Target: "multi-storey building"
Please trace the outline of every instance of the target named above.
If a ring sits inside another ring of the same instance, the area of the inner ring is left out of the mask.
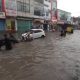
[[[34,13],[35,17],[33,18],[42,18],[44,10],[44,0],[34,0]]]
[[[16,21],[17,25],[15,26],[17,26],[17,30],[20,31],[24,31],[31,28],[32,24],[33,14],[34,10],[33,12],[33,3],[32,5],[33,1],[34,0],[16,0],[17,6],[17,14]]]
[[[74,29],[79,29],[80,31],[80,16],[78,17],[71,17],[71,22],[74,26]]]
[[[58,23],[62,23],[62,24],[66,22],[67,23],[71,23],[71,13],[63,10],[58,9],[57,12],[58,10]]]
[[[45,21],[43,20],[49,20],[54,19],[52,18],[56,15],[53,15],[54,10],[56,10],[57,6],[57,4],[56,7],[52,5],[54,5],[53,3],[55,2],[52,0],[0,0],[0,30],[6,30],[19,31],[23,31],[27,30],[31,28],[35,21],[35,20],[39,20],[43,22]],[[56,4],[58,3],[54,3]]]
[[[17,9],[17,5],[16,0],[2,0],[4,1],[3,6],[4,6],[3,9],[5,11],[6,17],[6,25],[5,29],[9,31],[9,30],[12,31],[16,31],[16,23]]]
[[[8,30],[17,31],[15,30],[20,31],[24,31],[31,28],[32,24],[35,18],[36,19],[42,19],[43,17],[42,18],[43,14],[43,7],[44,9],[43,4],[44,6],[43,0],[1,0],[0,8],[1,14],[3,10],[4,13],[5,11],[6,17],[5,19],[0,21],[1,27],[0,26],[1,29],[0,30]]]
[[[17,11],[17,7],[16,9],[17,3],[16,5],[16,0],[0,0],[0,31],[11,30],[16,30],[16,28],[15,25],[16,27],[15,21],[16,23],[15,19],[16,21]]]
[[[57,12],[57,0],[50,0],[51,2],[51,20],[53,23],[57,22],[57,15],[58,17]]]
[[[51,18],[51,4],[50,0],[44,0],[44,13],[43,14],[44,20],[50,20]]]
[[[33,15],[35,16],[33,17],[33,25],[36,28],[36,27],[39,27],[40,23],[39,22],[43,22],[44,20],[43,20],[44,18],[43,18],[43,13],[44,13],[44,0],[34,0],[34,14]],[[38,23],[37,23],[38,22]]]

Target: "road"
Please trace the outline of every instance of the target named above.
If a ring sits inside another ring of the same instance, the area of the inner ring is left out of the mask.
[[[80,80],[80,31],[75,31],[74,34],[67,34],[67,36],[65,37],[61,37],[60,38],[59,33],[55,33],[51,32],[47,33],[47,34],[46,38],[42,39],[35,39],[34,41],[30,42],[25,42],[19,43],[19,44],[14,46],[14,49],[10,51],[6,51],[4,50],[0,52],[0,80]]]

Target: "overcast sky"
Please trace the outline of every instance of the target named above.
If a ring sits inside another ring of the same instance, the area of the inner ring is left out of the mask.
[[[80,16],[80,0],[57,0],[58,4],[58,9],[61,9],[72,13],[72,16]]]

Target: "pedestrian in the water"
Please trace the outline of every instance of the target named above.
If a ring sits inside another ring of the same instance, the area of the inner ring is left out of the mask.
[[[11,40],[10,39],[8,35],[6,34],[4,34],[4,41],[5,49],[7,50],[11,50],[12,48]]]
[[[4,40],[2,39],[0,39],[0,51],[1,49],[1,48],[4,44]]]
[[[63,26],[61,26],[61,34],[59,35],[63,36],[67,36],[66,35],[67,24],[63,24]]]
[[[15,38],[13,34],[10,33],[9,36],[10,39],[13,44],[18,43],[20,42]]]

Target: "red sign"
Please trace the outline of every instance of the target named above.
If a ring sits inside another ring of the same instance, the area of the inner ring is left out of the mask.
[[[54,0],[51,0],[51,21],[57,21],[57,0],[53,1]]]

